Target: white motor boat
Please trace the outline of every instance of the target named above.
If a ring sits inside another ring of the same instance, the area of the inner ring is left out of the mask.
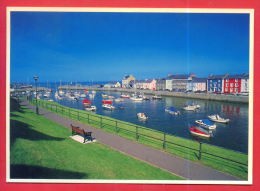
[[[187,111],[193,111],[200,108],[200,105],[188,105],[187,107],[186,105],[183,109]]]
[[[151,97],[153,98],[151,99],[162,99],[162,97],[157,95],[155,95]]]
[[[133,101],[143,101],[143,98],[134,96],[135,97],[131,97],[129,98]]]
[[[89,106],[84,108],[86,109],[84,110],[91,111],[96,111],[97,107],[96,109],[96,106]]]
[[[121,98],[130,98],[130,96],[125,94],[123,94],[122,93]]]
[[[111,110],[115,109],[115,106],[114,106],[110,104],[102,104],[102,107],[105,109]]]
[[[122,102],[125,101],[121,98],[117,98],[113,101],[118,102]]]
[[[149,118],[143,113],[137,113],[137,117],[142,120],[147,120]]]
[[[217,114],[213,115],[209,115],[208,118],[212,121],[222,123],[227,123],[231,120],[222,118]]]

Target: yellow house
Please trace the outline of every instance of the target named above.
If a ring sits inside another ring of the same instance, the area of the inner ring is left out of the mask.
[[[135,79],[132,75],[128,75],[124,76],[124,77],[122,81],[122,87],[124,88],[128,88],[133,87],[133,86]]]

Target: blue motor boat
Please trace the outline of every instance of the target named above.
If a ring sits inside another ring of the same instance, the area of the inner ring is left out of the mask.
[[[216,128],[216,124],[215,124],[211,121],[208,119],[200,119],[202,120],[197,120],[194,122],[200,125],[200,126],[205,128],[208,129],[212,130]]]
[[[171,114],[175,115],[179,115],[180,114],[180,110],[179,112],[175,107],[168,107],[170,108],[166,108],[165,111]]]

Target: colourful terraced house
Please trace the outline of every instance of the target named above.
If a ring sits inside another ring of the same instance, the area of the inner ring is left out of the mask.
[[[227,74],[223,75],[209,75],[207,81],[207,92],[212,93],[223,93],[224,83],[224,79],[229,75]]]
[[[227,94],[238,93],[244,93],[249,91],[249,75],[247,74],[237,74],[235,75],[227,75],[224,80],[224,86],[223,93]]]

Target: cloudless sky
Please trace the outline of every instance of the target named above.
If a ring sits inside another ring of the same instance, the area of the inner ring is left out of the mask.
[[[31,81],[34,74],[39,75],[41,81],[98,81],[121,80],[125,74],[132,74],[139,79],[157,78],[166,77],[169,73],[179,74],[192,72],[201,77],[206,77],[210,74],[239,73],[249,72],[249,14],[243,14],[167,13],[77,13],[43,12],[11,12],[11,82],[22,82]]]

